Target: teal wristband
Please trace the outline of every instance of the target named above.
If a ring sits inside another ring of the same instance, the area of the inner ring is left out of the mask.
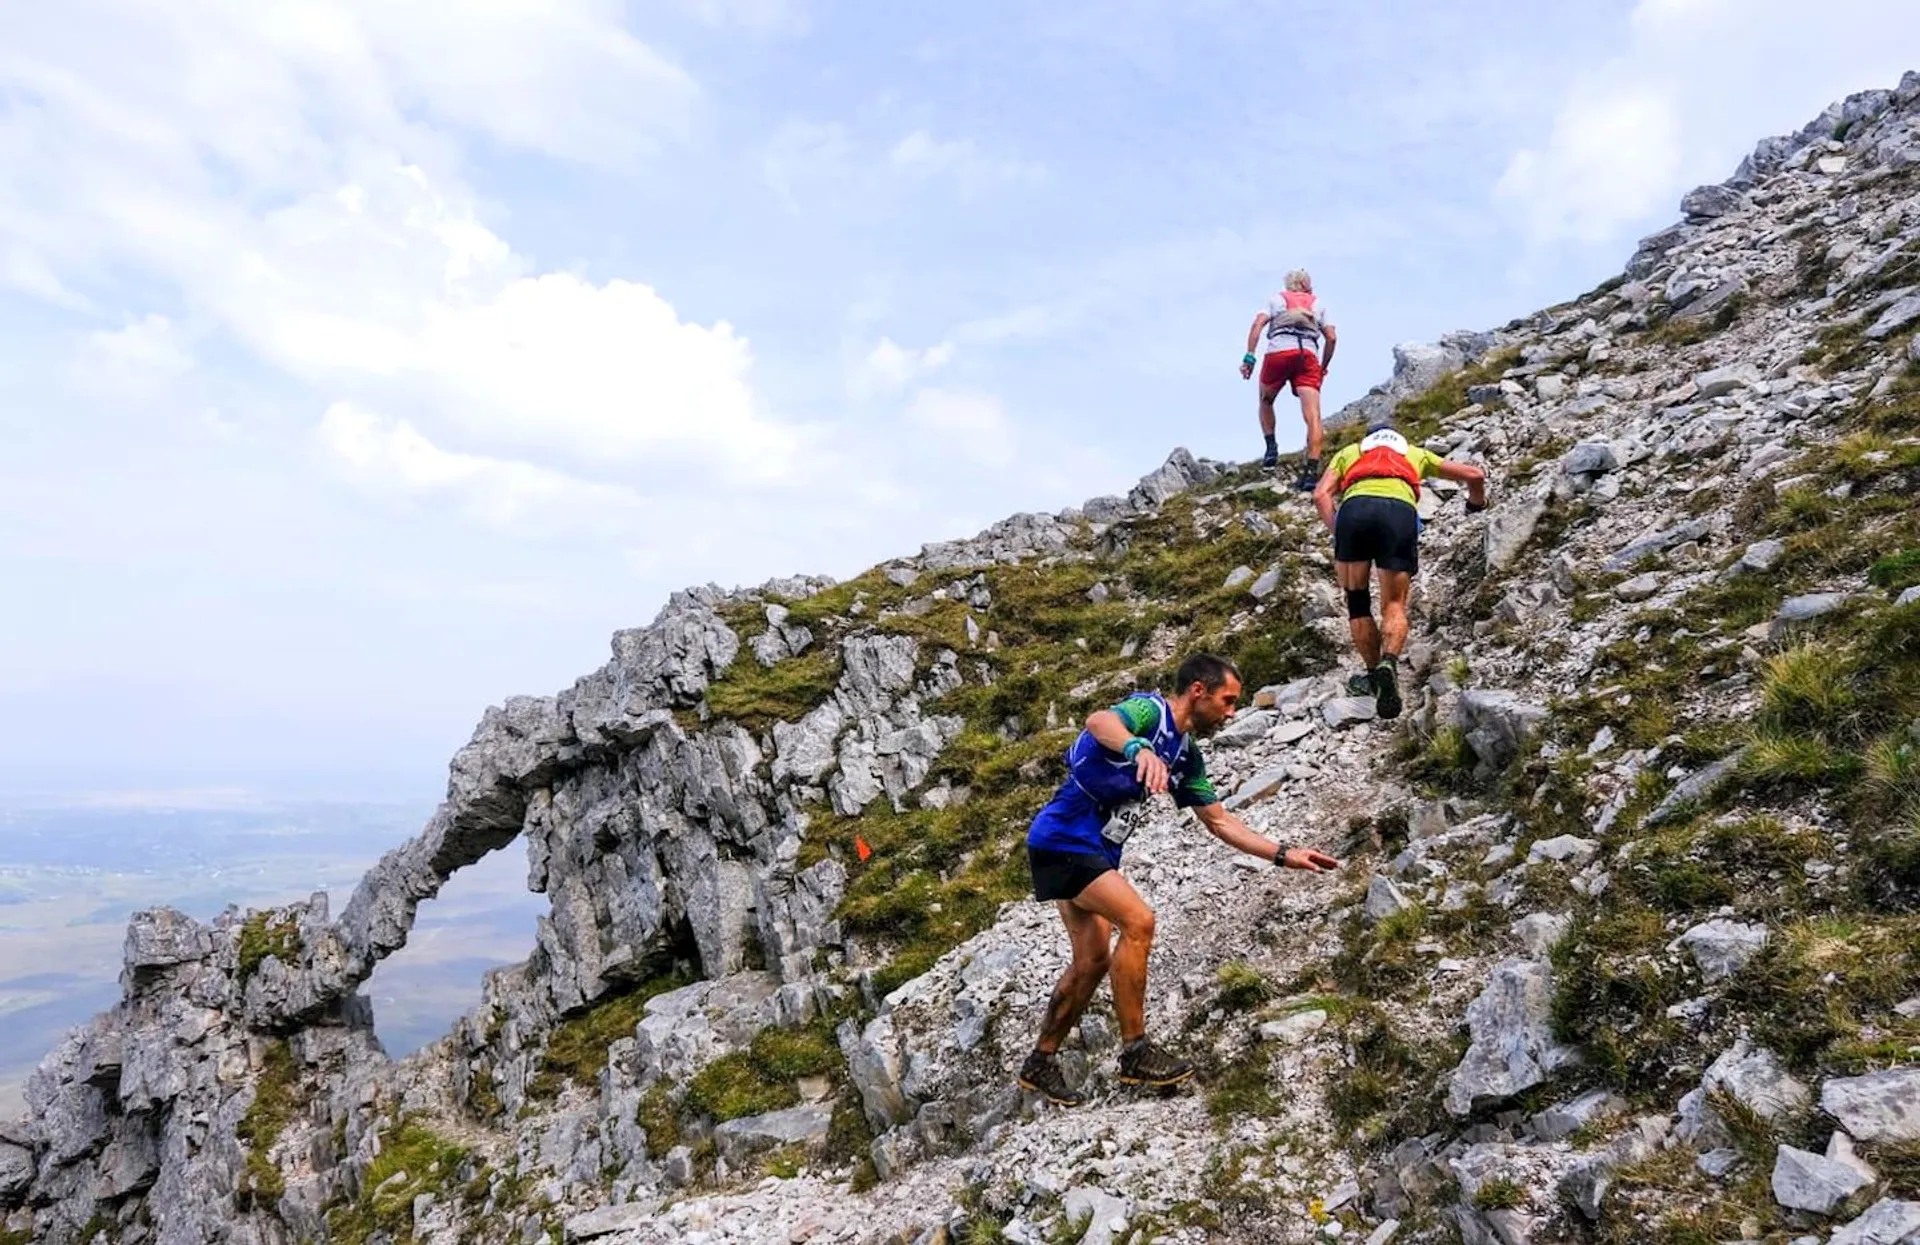
[[[1243,356],[1243,365],[1250,366],[1257,362],[1255,355],[1250,352]]]
[[[1137,755],[1146,745],[1146,740],[1136,737],[1129,740],[1122,750],[1124,758],[1129,762],[1134,761]]]

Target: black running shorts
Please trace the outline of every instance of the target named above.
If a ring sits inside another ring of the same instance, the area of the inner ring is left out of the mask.
[[[1059,851],[1029,846],[1028,853],[1034,884],[1034,897],[1041,901],[1070,900],[1076,897],[1094,880],[1113,868],[1100,854]]]
[[[1397,499],[1372,496],[1358,496],[1345,500],[1337,510],[1334,532],[1335,559],[1342,562],[1371,563],[1383,570],[1412,573],[1418,570],[1418,514],[1415,507]]]

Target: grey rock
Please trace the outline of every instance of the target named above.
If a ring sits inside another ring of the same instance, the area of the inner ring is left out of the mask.
[[[1778,1150],[1771,1180],[1771,1188],[1776,1201],[1783,1206],[1826,1216],[1837,1216],[1859,1208],[1871,1195],[1874,1179],[1853,1166],[1783,1144]]]
[[[1881,340],[1907,327],[1920,319],[1920,294],[1911,294],[1895,302],[1885,310],[1864,333],[1869,340]]]
[[[1378,921],[1411,908],[1414,904],[1392,880],[1383,875],[1376,874],[1370,883],[1365,903],[1365,913],[1371,920]]]
[[[1663,581],[1663,576],[1653,571],[1632,577],[1614,586],[1613,595],[1620,600],[1628,602],[1639,602],[1649,599],[1658,592]]]
[[[1691,954],[1705,981],[1711,983],[1723,980],[1740,971],[1764,948],[1770,934],[1764,925],[1742,923],[1722,918],[1716,918],[1691,927],[1671,944],[1670,949],[1685,949]]]
[[[1535,842],[1531,847],[1528,854],[1529,863],[1548,861],[1571,864],[1577,867],[1591,860],[1600,848],[1597,842],[1568,834],[1564,834],[1553,838]]]
[[[1262,1023],[1258,1030],[1263,1040],[1276,1042],[1285,1045],[1296,1045],[1326,1025],[1329,1017],[1327,1012],[1315,1009],[1293,1013],[1282,1018]]]
[[[1761,378],[1755,369],[1745,364],[1734,364],[1697,373],[1693,379],[1697,398],[1702,401],[1750,388],[1758,384]]]
[[[1879,1143],[1920,1141],[1920,1068],[1901,1067],[1854,1077],[1829,1079],[1821,1086],[1820,1108],[1835,1119],[1850,1136],[1858,1140]]]
[[[1240,748],[1262,739],[1280,720],[1279,713],[1269,709],[1257,709],[1238,715],[1214,735],[1211,741],[1213,748],[1226,749]]]
[[[1665,1116],[1640,1117],[1623,1135],[1597,1153],[1580,1160],[1561,1177],[1559,1189],[1563,1197],[1574,1204],[1589,1221],[1598,1221],[1606,1193],[1613,1184],[1615,1173],[1620,1166],[1645,1161],[1659,1151],[1671,1124]]]
[[[212,932],[188,915],[171,908],[163,907],[138,912],[130,919],[125,939],[123,957],[125,966],[136,973],[149,970],[168,968],[204,960],[213,952]]]
[[[1915,585],[1904,590],[1895,600],[1896,607],[1901,608],[1911,605],[1920,600],[1920,585]]]
[[[904,1123],[912,1116],[903,1085],[901,1055],[891,1016],[882,1014],[861,1030],[850,1020],[842,1023],[836,1035],[843,1052],[847,1056],[849,1076],[861,1098],[863,1109],[877,1134]]]
[[[1740,557],[1729,569],[1729,575],[1763,574],[1771,571],[1784,553],[1784,542],[1776,539],[1762,539],[1750,543]]]
[[[732,1167],[742,1167],[758,1154],[789,1145],[815,1146],[825,1143],[831,1121],[832,1107],[825,1104],[811,1104],[724,1122],[715,1127],[713,1136],[719,1154]]]
[[[1722,1147],[1702,1152],[1695,1160],[1695,1167],[1704,1174],[1716,1178],[1723,1178],[1739,1166],[1744,1160],[1739,1150]]]
[[[1565,935],[1571,927],[1572,917],[1568,914],[1534,913],[1520,919],[1511,926],[1511,933],[1520,940],[1530,956],[1544,959]]]
[[[1712,531],[1712,520],[1703,517],[1646,536],[1629,543],[1609,558],[1605,565],[1607,570],[1621,570],[1632,566],[1643,558],[1656,555],[1683,543],[1699,540]]]
[[[676,1187],[685,1187],[691,1184],[695,1175],[695,1168],[691,1148],[683,1145],[674,1147],[668,1151],[663,1163],[663,1174],[668,1183]]]
[[[1617,470],[1621,466],[1611,443],[1603,441],[1592,441],[1579,443],[1561,457],[1561,467],[1566,474],[1576,476],[1594,476]]]
[[[1681,210],[1689,219],[1700,220],[1714,219],[1738,210],[1744,202],[1744,197],[1739,190],[1725,185],[1711,184],[1700,186],[1687,193],[1681,200]]]
[[[1223,802],[1229,811],[1237,811],[1268,798],[1281,788],[1289,778],[1287,767],[1281,766],[1260,771],[1248,779]]]
[[[35,1168],[32,1152],[28,1147],[0,1141],[0,1207],[16,1205],[23,1199],[34,1178]]]
[[[1796,627],[1836,611],[1848,601],[1848,594],[1835,592],[1824,592],[1795,596],[1783,602],[1770,625],[1768,637],[1776,643],[1787,635]]]
[[[1672,319],[1676,322],[1704,319],[1717,313],[1736,298],[1744,295],[1750,290],[1744,279],[1736,277],[1721,283],[1708,293],[1688,301],[1684,307],[1674,313]]]
[[[1279,586],[1281,571],[1279,567],[1272,567],[1262,573],[1249,587],[1249,594],[1256,599],[1263,600],[1273,595]]]
[[[1241,565],[1229,572],[1223,584],[1224,589],[1231,590],[1249,582],[1254,578],[1255,572],[1249,567]]]
[[[1195,487],[1212,481],[1218,474],[1216,470],[1200,463],[1183,447],[1175,450],[1161,467],[1143,477],[1129,494],[1129,500],[1137,510],[1150,510]]]
[[[1920,1241],[1920,1202],[1883,1198],[1836,1232],[1829,1240],[1828,1245],[1917,1245]]]
[[[1377,705],[1372,697],[1335,697],[1321,705],[1322,718],[1330,728],[1338,729],[1375,720],[1378,716]]]
[[[1708,798],[1736,774],[1746,755],[1745,746],[1714,762],[1678,783],[1646,818],[1645,824],[1650,828],[1656,827],[1683,813],[1699,802]]]
[[[1086,1222],[1085,1232],[1077,1238],[1084,1245],[1110,1245],[1125,1232],[1130,1213],[1130,1201],[1096,1187],[1081,1185],[1068,1190],[1061,1201],[1065,1218],[1074,1223]]]
[[[1574,1052],[1555,1043],[1551,1030],[1552,983],[1550,969],[1541,962],[1515,959],[1496,966],[1485,990],[1468,1006],[1467,1021],[1472,1043],[1450,1079],[1445,1109],[1457,1117],[1502,1102],[1544,1080],[1554,1070],[1574,1060]]]
[[[1624,1100],[1605,1090],[1596,1089],[1542,1111],[1529,1119],[1529,1127],[1536,1137],[1547,1142],[1559,1141],[1606,1116],[1623,1112],[1628,1105]]]
[[[897,587],[906,588],[912,587],[918,580],[921,572],[910,566],[896,565],[888,567],[885,573],[885,578]]]
[[[1565,377],[1552,373],[1543,373],[1536,377],[1534,383],[1536,395],[1541,401],[1557,401],[1566,394],[1567,384]]]
[[[1315,723],[1309,719],[1291,719],[1283,722],[1272,730],[1268,736],[1270,742],[1280,745],[1290,745],[1299,741],[1314,733],[1317,728]]]
[[[649,1200],[605,1207],[570,1217],[564,1222],[564,1235],[567,1241],[584,1241],[644,1227],[655,1220],[661,1207],[657,1201]]]
[[[1485,558],[1490,570],[1503,570],[1514,562],[1530,539],[1547,510],[1547,502],[1540,498],[1522,498],[1493,510],[1483,537]]]
[[[1699,1149],[1730,1145],[1732,1138],[1708,1101],[1715,1094],[1726,1093],[1769,1122],[1786,1123],[1811,1106],[1811,1095],[1806,1086],[1790,1075],[1770,1050],[1753,1047],[1742,1038],[1716,1058],[1703,1075],[1701,1087],[1681,1099],[1679,1137]]]
[[[1502,769],[1520,755],[1537,734],[1547,715],[1545,707],[1522,700],[1509,690],[1476,690],[1462,692],[1455,707],[1453,721],[1463,732],[1475,756],[1492,769]]]

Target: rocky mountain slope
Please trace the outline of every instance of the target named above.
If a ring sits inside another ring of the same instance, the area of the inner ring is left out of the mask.
[[[1174,456],[1128,495],[1011,520],[840,583],[806,579],[677,594],[652,625],[615,636],[611,661],[561,694],[493,708],[452,764],[447,800],[418,838],[388,854],[335,916],[324,897],[202,923],[170,909],[138,914],[127,932],[123,1002],[62,1042],[31,1080],[28,1118],[0,1126],[0,1242],[667,1242],[1525,1240],[1920,1240],[1920,142],[1920,74],[1849,99],[1794,136],[1763,141],[1731,181],[1689,193],[1683,222],[1644,241],[1619,280],[1520,322],[1397,352],[1394,378],[1343,415],[1393,411],[1418,440],[1492,469],[1494,507],[1471,518],[1447,485],[1430,488],[1405,718],[1389,725],[1342,692],[1345,621],[1309,506],[1256,472]],[[1067,947],[1051,911],[1026,899],[1021,838],[1081,717],[1204,646],[1236,658],[1259,696],[1207,750],[1215,778],[1254,827],[1347,859],[1325,878],[1247,867],[1167,806],[1130,844],[1128,873],[1159,911],[1149,1023],[1204,1064],[1198,1086],[1160,1097],[1113,1084],[1114,1024],[1098,1003],[1065,1053],[1093,1099],[1073,1112],[1033,1103],[1011,1081]],[[481,1005],[439,1044],[397,1063],[381,1054],[360,986],[452,872],[520,840],[549,909],[527,962],[488,976]]]

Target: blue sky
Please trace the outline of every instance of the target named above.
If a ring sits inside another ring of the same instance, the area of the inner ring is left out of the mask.
[[[559,688],[603,661],[612,630],[649,621],[673,587],[809,571],[843,574],[1022,509],[1051,510],[1124,487],[1178,443],[1219,458],[1257,454],[1252,395],[1235,370],[1250,313],[1290,266],[1309,266],[1342,331],[1326,397],[1336,407],[1386,375],[1392,342],[1503,322],[1605,278],[1695,183],[1723,178],[1758,137],[1796,128],[1839,94],[1898,80],[1920,13],[1900,0],[1833,0],[1817,12],[1771,0],[1281,4],[1140,0],[938,6],[796,0],[345,0],[155,5],[75,0],[12,8],[0,56],[0,743],[0,791],[232,788],[348,797],[431,796],[485,703]]]

